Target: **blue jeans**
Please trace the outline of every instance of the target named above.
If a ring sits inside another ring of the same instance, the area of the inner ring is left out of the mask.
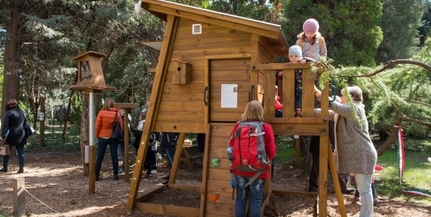
[[[169,161],[170,168],[171,167],[172,167],[174,157],[176,149],[176,147],[174,146],[165,146],[164,148]]]
[[[95,172],[96,178],[98,178],[100,173],[101,167],[105,154],[106,149],[109,144],[110,153],[112,162],[114,176],[118,174],[118,164],[117,149],[118,143],[115,139],[111,138],[107,139],[99,138],[98,141],[98,148],[97,155]]]
[[[19,163],[19,169],[22,170],[23,170],[25,158],[24,147],[24,145],[20,146],[15,146],[18,153]],[[4,156],[3,157],[3,168],[7,169],[8,167],[8,166],[10,155],[6,155]],[[10,146],[11,149],[14,146]],[[12,152],[9,154],[13,154]]]
[[[236,191],[235,214],[236,217],[246,217],[246,205],[249,198],[250,200],[250,217],[261,217],[262,212],[261,207],[261,200],[262,200],[265,183],[265,179],[258,178],[252,183],[248,186],[244,188],[244,187],[251,177],[247,177],[235,175],[236,187]]]
[[[372,174],[366,174],[356,173],[354,174],[356,185],[357,183],[357,189],[360,195],[361,199],[361,208],[359,217],[372,217],[374,212],[373,209],[374,209],[373,204],[373,197],[371,188]]]
[[[125,162],[125,156],[124,147],[124,143],[120,142],[119,144],[118,142],[118,153],[119,151],[123,164],[122,162],[121,170],[124,171],[125,169],[124,170],[125,165],[124,160]]]

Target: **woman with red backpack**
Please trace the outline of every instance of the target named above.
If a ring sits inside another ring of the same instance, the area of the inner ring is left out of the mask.
[[[235,217],[246,217],[246,205],[248,200],[250,200],[250,217],[260,217],[262,213],[261,206],[265,181],[270,178],[270,173],[271,161],[275,155],[276,149],[273,130],[271,124],[263,123],[264,115],[264,111],[260,102],[255,100],[248,103],[242,116],[241,121],[237,122],[230,135],[228,151],[231,159],[231,173],[234,190],[234,192],[236,188]]]

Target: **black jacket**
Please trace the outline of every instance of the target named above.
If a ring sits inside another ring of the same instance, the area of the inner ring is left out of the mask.
[[[163,132],[160,144],[161,147],[174,146],[176,146],[178,140],[179,134],[180,133],[171,133]]]
[[[26,142],[24,130],[24,125],[26,122],[26,117],[25,119],[24,113],[19,107],[15,107],[11,109],[7,111],[6,110],[3,120],[1,134],[2,138],[6,138],[6,141],[9,145],[14,146],[21,146],[25,144]]]

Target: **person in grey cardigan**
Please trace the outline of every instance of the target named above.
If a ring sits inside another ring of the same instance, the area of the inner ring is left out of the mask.
[[[368,123],[365,112],[363,101],[362,90],[356,86],[349,86],[342,90],[341,102],[335,101],[330,102],[329,106],[330,110],[330,115],[335,121],[336,156],[338,169],[338,173],[354,173],[355,178],[358,190],[362,199],[360,217],[372,217],[374,212],[373,209],[373,199],[371,187],[372,177],[377,160],[377,152],[370,137],[368,130]],[[315,87],[315,95],[320,100],[321,91]],[[347,94],[349,94],[352,102],[349,102]]]

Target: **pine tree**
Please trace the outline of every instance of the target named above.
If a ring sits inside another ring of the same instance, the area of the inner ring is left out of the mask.
[[[334,1],[314,1],[300,0],[298,1],[288,1],[284,8],[284,14],[286,18],[286,22],[283,26],[289,43],[293,45],[296,41],[296,35],[302,31],[302,25],[305,20],[309,18],[314,18],[319,21],[320,27],[320,31],[326,41],[328,50],[328,57],[334,60],[334,65],[355,66],[361,65],[368,66],[375,66],[374,60],[378,47],[382,40],[382,33],[379,24],[382,14],[382,4],[377,0],[368,0],[358,1],[354,0]]]
[[[418,49],[419,40],[418,35],[418,29],[421,25],[421,20],[424,10],[424,5],[421,0],[416,0],[412,1],[408,0],[383,0],[383,13],[382,20],[380,25],[383,32],[383,40],[378,49],[378,53],[376,57],[376,63],[384,63],[390,60],[399,59],[403,59],[411,57]]]

